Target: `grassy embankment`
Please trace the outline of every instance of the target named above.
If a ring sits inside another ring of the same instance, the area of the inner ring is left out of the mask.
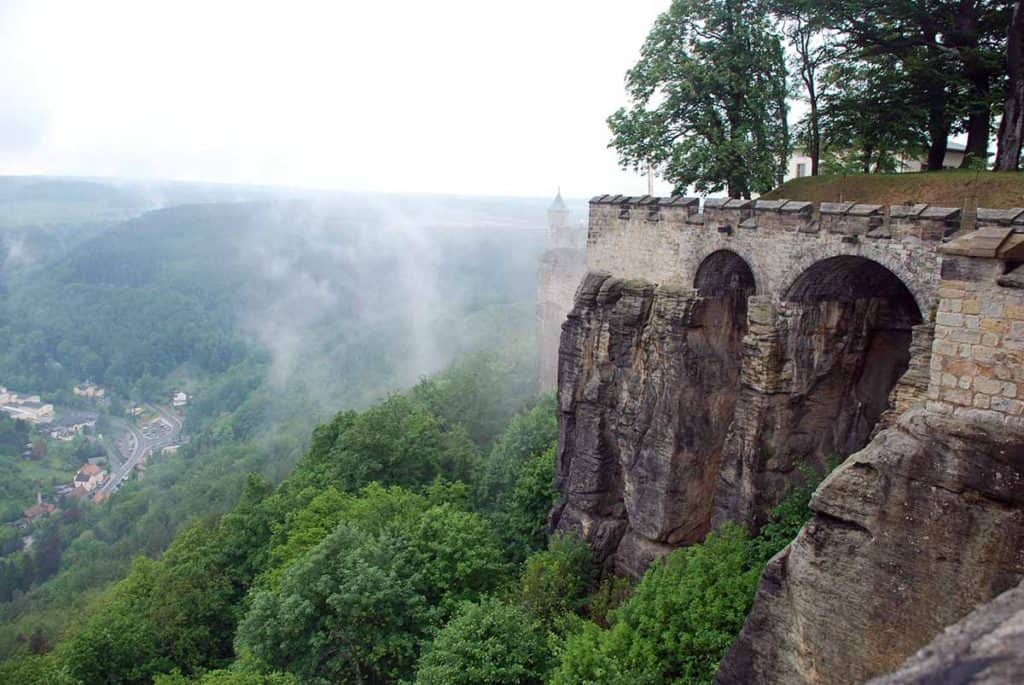
[[[889,205],[908,203],[924,203],[941,206],[974,206],[994,208],[1024,207],[1024,172],[1003,172],[946,170],[941,172],[845,175],[806,177],[788,181],[778,188],[762,196],[763,199],[788,199],[818,202],[848,201]]]

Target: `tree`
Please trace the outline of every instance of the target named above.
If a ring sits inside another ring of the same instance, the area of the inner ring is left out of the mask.
[[[530,459],[548,449],[557,439],[556,409],[554,396],[549,394],[541,399],[537,405],[528,411],[516,416],[500,434],[483,462],[477,488],[477,498],[482,509],[493,510],[501,507]]]
[[[422,644],[453,615],[460,604],[492,591],[505,579],[505,568],[495,536],[483,518],[447,504],[428,506],[410,516],[393,490],[369,489],[367,497],[383,497],[383,507],[351,508],[353,520],[342,520],[328,536],[285,568],[275,586],[259,589],[251,595],[251,607],[239,626],[236,641],[240,653],[249,653],[265,670],[294,672],[302,682],[323,683],[345,682],[384,683],[410,678]],[[400,503],[398,515],[372,516],[372,510],[382,513],[393,503]]]
[[[413,488],[426,486],[439,476],[467,479],[475,469],[478,457],[475,447],[458,425],[447,431],[424,404],[404,396],[395,396],[359,415],[338,437],[330,452],[331,468],[338,484],[344,490],[356,490],[372,482]]]
[[[1024,130],[1024,2],[1018,0],[1014,6],[1007,38],[1007,75],[1006,96],[998,136],[998,149],[994,168],[998,171],[1014,171],[1019,168]]]
[[[535,455],[526,463],[507,498],[503,500],[501,509],[494,515],[509,557],[515,561],[520,561],[533,551],[543,548],[547,540],[547,526],[548,516],[556,500],[557,493],[554,486],[555,450],[554,445],[543,453]]]
[[[632,597],[615,611],[611,630],[603,631],[591,624],[569,640],[551,682],[555,685],[583,682],[599,684],[684,682],[689,683],[712,683],[719,662],[739,632],[752,603],[762,566],[749,538],[737,526],[725,526],[698,545],[677,550],[650,567]]]
[[[395,571],[395,557],[402,543],[390,537],[369,537],[344,524],[283,574],[280,590],[257,592],[246,617],[239,627],[237,640],[241,649],[247,649],[266,669],[291,672],[307,683],[354,682],[383,683],[410,676],[417,646],[429,624],[427,605],[408,580]]]
[[[438,634],[419,662],[415,682],[420,685],[541,685],[551,659],[543,628],[533,615],[519,607],[507,604],[497,599],[486,599],[477,604],[465,604],[457,615]]]
[[[864,59],[890,57],[899,61],[910,80],[919,90],[916,100],[922,103],[928,118],[929,144],[928,169],[941,170],[951,128],[958,126],[968,133],[966,165],[986,159],[993,107],[998,94],[996,86],[1004,73],[1003,46],[1012,0],[937,0],[933,3],[914,0],[815,0],[783,0],[780,5],[807,13],[819,25],[842,33],[851,58]]]
[[[788,131],[786,121],[786,71],[780,39],[772,30],[764,5],[738,0],[674,0],[669,10],[658,18],[641,51],[640,61],[627,73],[626,82],[631,107],[619,109],[607,120],[614,136],[610,145],[618,151],[622,166],[639,170],[651,165],[681,193],[691,184],[704,193],[725,189],[731,197],[749,198],[752,192],[767,192],[781,181],[788,153]]]
[[[534,613],[548,626],[554,626],[563,615],[580,611],[587,602],[587,595],[593,588],[596,578],[596,571],[591,551],[587,544],[577,537],[558,535],[552,538],[547,549],[532,555],[526,560],[520,580],[519,599],[522,605]]]
[[[820,98],[821,134],[825,152],[823,163],[829,173],[850,173],[893,172],[898,170],[898,155],[912,155],[924,147],[924,130],[927,124],[922,107],[914,100],[916,93],[900,63],[890,57],[868,60],[837,61],[827,68],[823,76],[824,91]]]
[[[809,108],[799,125],[797,136],[811,160],[810,176],[817,176],[819,172],[822,144],[820,102],[822,95],[822,72],[836,59],[835,32],[818,27],[801,7],[780,5],[776,10],[783,18],[783,32],[793,52],[789,65],[795,72],[798,85]]]

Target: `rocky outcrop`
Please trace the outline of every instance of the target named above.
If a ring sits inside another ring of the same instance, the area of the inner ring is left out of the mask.
[[[893,427],[879,433],[866,448],[847,459],[818,489],[811,502],[813,517],[793,543],[770,562],[763,575],[753,609],[736,643],[721,664],[718,684],[855,683],[892,671],[944,628],[1016,584],[1024,575],[1024,431],[999,423],[985,423],[914,410],[903,415]]]
[[[1024,682],[1024,585],[1020,585],[979,608],[957,623],[950,627],[910,659],[896,672],[870,681],[869,685],[919,685],[931,683],[947,683],[981,685],[1018,685]]]
[[[578,292],[576,305],[562,331],[558,400],[560,415],[557,486],[565,499],[553,513],[555,527],[579,532],[592,544],[599,560],[622,572],[640,574],[652,559],[677,546],[700,541],[707,532],[722,446],[735,403],[745,312],[727,296],[707,299],[695,297],[692,292],[615,279],[603,274],[587,274]]]
[[[912,326],[920,319],[915,307],[898,298],[855,297],[774,304],[766,298],[749,297],[749,281],[725,267],[699,291],[614,278],[598,272],[586,275],[562,333],[559,361],[559,434],[557,486],[564,499],[552,514],[555,527],[581,533],[608,569],[639,576],[651,560],[678,546],[701,541],[711,526],[729,519],[756,529],[768,509],[781,500],[800,479],[799,463],[821,464],[833,454],[847,454],[863,446],[887,405],[890,392],[908,365]]]

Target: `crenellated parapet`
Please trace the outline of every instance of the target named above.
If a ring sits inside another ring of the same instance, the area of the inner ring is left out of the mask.
[[[591,210],[621,220],[709,227],[725,234],[742,229],[816,234],[820,232],[874,239],[898,239],[912,237],[928,241],[942,241],[962,229],[970,230],[983,225],[1015,226],[1024,232],[1024,208],[1006,209],[979,208],[971,221],[965,224],[960,208],[921,204],[889,206],[848,202],[831,202],[815,203],[793,200],[749,200],[722,198],[706,198],[701,208],[700,199],[693,197],[670,197],[603,195],[590,199]]]

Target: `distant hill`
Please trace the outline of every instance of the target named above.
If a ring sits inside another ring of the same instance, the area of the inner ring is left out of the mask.
[[[910,203],[924,203],[942,206],[961,207],[965,204],[994,208],[1024,207],[1024,172],[997,173],[985,171],[946,170],[939,172],[822,176],[791,179],[778,188],[762,196],[763,199],[788,199],[818,202],[848,201],[888,205]]]

